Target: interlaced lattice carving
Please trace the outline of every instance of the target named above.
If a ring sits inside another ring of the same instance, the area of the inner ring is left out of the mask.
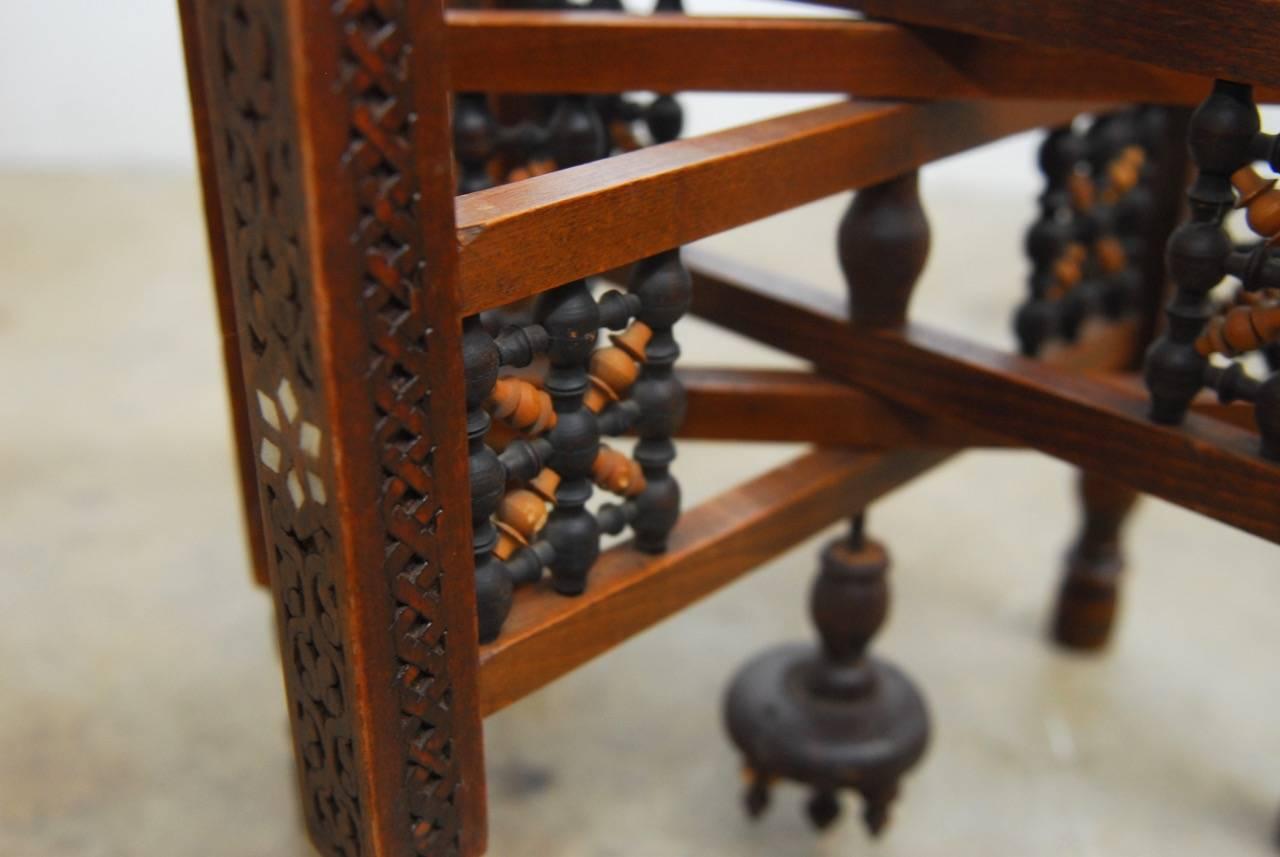
[[[449,640],[441,618],[444,560],[435,534],[442,503],[433,486],[433,441],[429,429],[431,391],[428,365],[433,326],[420,294],[427,261],[415,202],[419,189],[412,161],[411,130],[417,118],[411,108],[410,35],[404,3],[393,0],[348,0],[333,7],[346,36],[340,78],[350,104],[347,168],[355,182],[360,206],[358,228],[352,238],[366,260],[360,285],[365,325],[371,352],[367,372],[377,409],[376,428],[383,477],[381,511],[386,537],[384,566],[396,603],[394,634],[403,739],[408,750],[404,777],[412,841],[420,855],[454,854],[460,848],[456,798],[459,786],[457,766],[452,763],[451,694],[444,664]]]
[[[267,510],[270,562],[281,604],[278,613],[288,693],[308,821],[338,855],[356,857],[364,853],[362,807],[354,774],[356,768],[348,690],[351,679],[343,643],[341,610],[335,583],[343,559],[333,548],[334,521],[328,500],[329,441],[322,390],[316,385],[312,359],[313,309],[308,300],[309,280],[300,177],[297,173],[297,123],[287,86],[290,76],[283,18],[278,5],[243,2],[208,3],[203,51],[218,60],[210,77],[218,171],[224,182],[224,212],[232,288],[238,309],[246,385],[257,393],[249,418],[260,461],[260,492]]]

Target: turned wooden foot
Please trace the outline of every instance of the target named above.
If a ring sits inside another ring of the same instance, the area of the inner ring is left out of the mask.
[[[811,613],[821,636],[821,645],[791,644],[768,650],[739,670],[726,695],[725,714],[728,733],[745,758],[749,782],[744,801],[749,815],[757,818],[768,807],[770,782],[782,778],[813,787],[806,814],[817,829],[825,829],[836,821],[841,810],[836,795],[842,789],[862,795],[865,824],[874,836],[884,828],[901,777],[922,757],[928,741],[929,721],[924,701],[909,679],[893,666],[864,654],[868,643],[888,615],[887,555],[880,545],[863,540],[859,521],[850,537],[831,542],[823,553],[821,570],[811,594]]]
[[[1096,651],[1105,647],[1110,638],[1117,612],[1124,561],[1119,542],[1120,529],[1135,504],[1138,494],[1127,486],[1093,474],[1081,473],[1079,485],[1084,521],[1079,537],[1068,553],[1051,625],[1051,635],[1054,641],[1065,648],[1083,651]]]

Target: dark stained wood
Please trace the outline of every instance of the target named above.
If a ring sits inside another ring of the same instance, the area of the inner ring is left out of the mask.
[[[241,506],[252,574],[255,582],[263,588],[270,585],[266,534],[260,512],[257,476],[258,457],[252,440],[241,358],[241,346],[236,318],[227,247],[223,237],[225,228],[215,156],[212,150],[202,47],[196,25],[195,0],[179,0],[183,45],[187,60],[187,79],[196,143],[211,271],[222,339],[222,352],[241,493]]]
[[[872,17],[926,25],[984,35],[1009,37],[1065,49],[1098,51],[1211,78],[1218,77],[1280,87],[1280,71],[1275,62],[1273,47],[1280,39],[1280,0],[1216,0],[1212,2],[1172,2],[1161,0],[1019,0],[823,0],[826,5],[857,9]]]
[[[811,452],[685,512],[671,535],[667,553],[649,556],[624,544],[605,552],[592,572],[590,588],[577,599],[558,596],[546,585],[519,591],[501,638],[481,648],[480,705],[486,715],[494,713],[706,595],[846,514],[889,492],[949,457],[949,451],[901,451],[890,453],[860,453],[828,449]]]
[[[849,19],[635,16],[612,13],[457,9],[448,12],[452,84],[455,90],[510,93],[659,91],[829,92],[876,98],[1022,98],[1195,104],[1207,93],[1212,80],[1086,50],[1066,50],[956,33]]]
[[[692,439],[793,442],[872,449],[913,448],[1002,447],[1011,445],[1008,439],[963,425],[929,418],[889,400],[806,371],[691,367],[676,370],[688,393],[688,412],[679,436]]]
[[[1064,121],[1089,106],[1070,103],[870,103],[845,101],[696,138],[677,141],[459,197],[457,211],[463,313],[468,314],[499,306],[590,274],[594,274],[706,236],[838,192],[883,181],[949,155],[1030,128]]]
[[[1066,648],[1093,652],[1105,647],[1111,635],[1118,607],[1121,579],[1125,564],[1119,537],[1123,524],[1136,503],[1139,494],[1128,486],[1098,474],[1082,471],[1078,480],[1082,521],[1076,540],[1068,552],[1051,626],[1052,639]]]
[[[1102,471],[1122,482],[1270,540],[1280,542],[1280,494],[1274,490],[1280,467],[1259,457],[1257,435],[1211,418],[1192,413],[1180,429],[1152,424],[1146,417],[1146,398],[1079,375],[977,345],[915,325],[899,330],[850,332],[844,302],[796,283],[750,273],[739,265],[731,283],[723,274],[732,266],[719,262],[704,265],[702,255],[688,254],[695,285],[694,313],[712,322],[813,361],[820,370],[925,413],[963,421],[1022,442],[1088,470]]]
[[[441,8],[434,4],[317,4],[280,1],[197,0],[181,8],[200,49],[187,57],[204,89],[201,151],[212,155],[228,277],[260,504],[303,811],[315,846],[325,855],[472,857],[484,851],[486,833],[481,724],[476,697],[476,610],[469,530],[465,411],[456,282],[452,164]]]

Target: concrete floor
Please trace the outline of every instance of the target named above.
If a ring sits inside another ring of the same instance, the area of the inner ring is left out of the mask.
[[[937,726],[932,751],[907,786],[888,837],[873,844],[854,822],[815,838],[801,821],[802,792],[783,788],[769,817],[753,825],[740,814],[738,762],[720,733],[719,695],[732,670],[764,645],[809,634],[803,607],[817,540],[488,721],[493,854],[505,857],[635,857],[639,855],[1266,854],[1280,796],[1280,735],[1271,713],[1280,694],[1277,556],[1271,546],[1157,501],[1143,503],[1129,533],[1133,568],[1122,630],[1108,656],[1083,658],[1053,652],[1041,633],[1062,547],[1075,521],[1068,468],[1030,453],[971,453],[877,505],[869,521],[895,554],[895,613],[878,649],[907,668],[927,693]],[[244,555],[195,182],[189,177],[0,176],[0,616],[0,855],[303,855],[311,853],[300,831],[268,598],[250,586]],[[974,189],[950,180],[925,186],[939,231],[916,315],[1003,345],[1023,273],[1017,252],[1031,196],[990,191],[975,218]],[[713,242],[780,270],[837,283],[828,243],[839,200],[822,203]],[[686,444],[677,468],[693,502],[787,456],[791,449]],[[690,360],[786,365],[786,359],[691,322],[683,335]]]

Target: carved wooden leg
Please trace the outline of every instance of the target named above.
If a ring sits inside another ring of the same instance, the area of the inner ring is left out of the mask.
[[[436,3],[274,0],[182,0],[183,25],[218,287],[228,341],[237,344],[240,376],[235,382],[255,467],[252,477],[277,620],[304,815],[316,846],[327,855],[387,857],[473,855],[484,850],[484,782],[476,683],[477,633],[460,314],[456,305],[452,174],[441,9]]]
[[[821,646],[789,645],[770,650],[740,669],[727,694],[725,712],[728,731],[745,758],[750,780],[745,804],[752,817],[763,812],[768,802],[768,783],[778,777],[809,784],[814,790],[806,811],[819,830],[833,823],[839,814],[836,792],[845,788],[862,794],[865,822],[874,836],[884,828],[901,776],[921,758],[928,742],[929,720],[923,700],[910,681],[895,667],[866,655],[866,646],[885,620],[888,611],[887,556],[883,548],[863,537],[863,518],[858,517],[848,537],[829,544],[822,554],[821,570],[811,594],[811,614],[821,636]],[[904,322],[911,293],[925,262],[930,242],[929,227],[919,200],[916,173],[911,173],[858,192],[838,231],[838,255],[849,286],[853,324],[869,328],[898,327]]]
[[[1120,545],[1120,529],[1137,501],[1138,493],[1127,486],[1095,474],[1081,472],[1078,483],[1083,516],[1082,526],[1077,540],[1068,552],[1052,625],[1052,638],[1069,649],[1096,650],[1104,647],[1110,636],[1117,609],[1120,581],[1124,566]]]

